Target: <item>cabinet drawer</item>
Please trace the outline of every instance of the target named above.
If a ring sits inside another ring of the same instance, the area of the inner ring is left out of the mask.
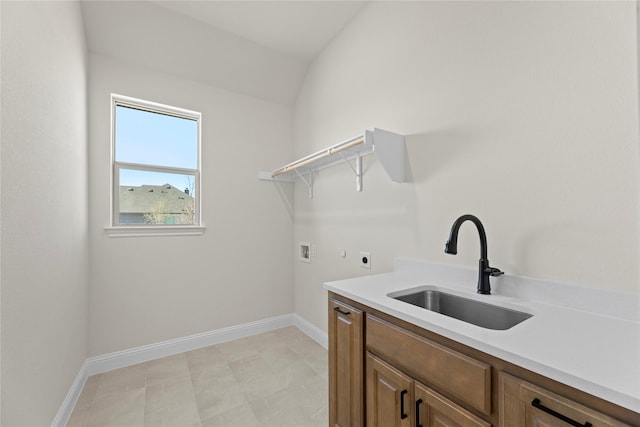
[[[540,387],[524,381],[500,371],[501,427],[508,427],[515,425],[522,425],[528,427],[563,427],[571,425],[598,427],[631,427],[628,425],[620,422],[608,416]]]
[[[368,314],[367,318],[366,341],[367,347],[375,353],[383,355],[385,359],[405,369],[413,375],[425,380],[430,384],[458,398],[472,407],[486,414],[491,414],[491,366],[454,351]]]

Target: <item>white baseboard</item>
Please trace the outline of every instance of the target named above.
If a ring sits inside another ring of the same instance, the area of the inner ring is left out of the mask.
[[[95,357],[88,358],[81,368],[69,392],[52,423],[52,427],[64,427],[68,421],[80,395],[88,377],[97,374],[176,354],[246,337],[293,325],[324,347],[328,348],[328,335],[322,330],[298,315],[293,313],[230,327],[161,342]]]
[[[85,360],[78,373],[71,387],[51,425],[53,427],[63,427],[67,424],[88,377],[87,370],[87,361]]]
[[[328,349],[328,334],[321,329],[316,326],[300,316],[294,313],[292,314],[293,320],[293,325],[295,326],[319,344],[326,349]]]
[[[96,374],[113,370],[184,352],[249,336],[293,325],[292,314],[288,314],[220,329],[161,342],[90,358],[87,360],[89,376]]]

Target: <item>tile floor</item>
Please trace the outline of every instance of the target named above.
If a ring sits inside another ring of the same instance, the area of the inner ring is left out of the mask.
[[[327,351],[294,326],[277,330],[144,363],[89,377],[67,426],[71,427],[116,426],[120,427],[137,426],[223,426],[326,427],[328,423],[328,370]]]

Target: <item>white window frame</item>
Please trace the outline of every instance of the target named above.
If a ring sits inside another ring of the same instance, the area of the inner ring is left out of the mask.
[[[202,223],[201,182],[201,143],[202,113],[145,100],[130,97],[111,93],[111,193],[110,226],[106,228],[107,234],[112,237],[155,236],[178,235],[200,235],[204,233],[204,227]],[[116,106],[121,106],[197,121],[197,169],[189,169],[164,166],[156,166],[116,161]],[[173,225],[157,224],[119,224],[120,215],[119,206],[120,169],[128,169],[155,172],[167,172],[194,176],[194,193],[195,201],[194,224],[177,224]]]

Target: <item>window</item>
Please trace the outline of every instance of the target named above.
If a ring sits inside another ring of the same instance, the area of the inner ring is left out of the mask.
[[[187,228],[200,225],[200,113],[123,96],[112,95],[112,155],[113,161],[112,226],[123,228],[127,227],[170,228]]]

